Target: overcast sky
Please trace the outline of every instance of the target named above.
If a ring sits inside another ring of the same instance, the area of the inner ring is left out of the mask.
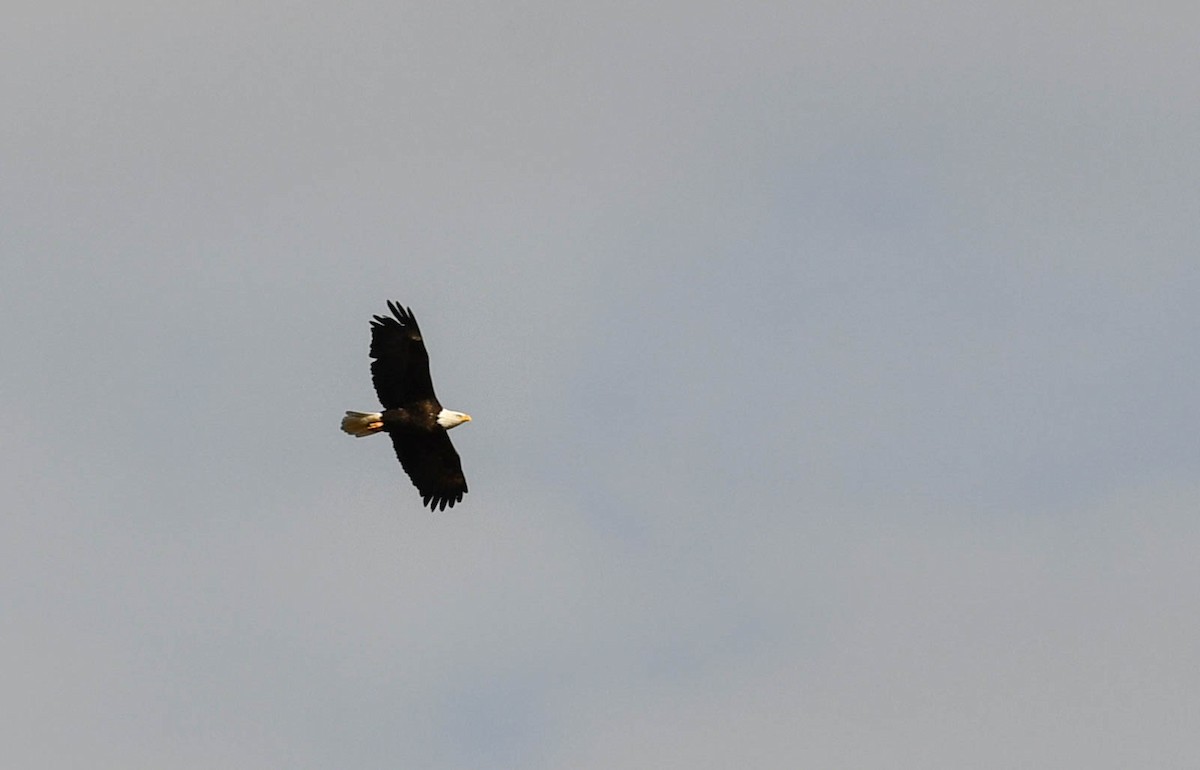
[[[1200,73],[1196,9],[1185,2],[477,2],[15,2],[0,31],[0,305],[0,742],[7,766],[31,770],[735,768],[1190,768],[1200,755],[1200,302]],[[353,440],[336,430],[343,410],[375,407],[368,367],[369,318],[391,298],[412,306],[423,325],[440,400],[475,417],[453,433],[472,491],[452,512],[425,511],[384,438]]]

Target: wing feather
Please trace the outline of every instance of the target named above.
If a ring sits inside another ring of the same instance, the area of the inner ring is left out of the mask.
[[[402,466],[423,499],[423,504],[428,505],[431,510],[444,510],[461,501],[468,488],[462,471],[460,459],[445,431],[437,430],[427,434],[403,433],[392,433],[391,437],[397,456]]]
[[[388,306],[393,316],[376,315],[371,323],[372,337],[370,349],[372,378],[380,402],[388,410],[416,401],[430,399],[436,401],[429,369],[429,357],[418,325],[412,310],[390,300]]]

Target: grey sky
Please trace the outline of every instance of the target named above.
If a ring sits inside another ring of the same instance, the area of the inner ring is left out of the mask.
[[[0,742],[12,767],[181,770],[205,768],[1067,768],[1192,767],[1200,753],[1198,442],[1200,137],[1196,12],[1185,3],[534,3],[116,3],[15,3],[0,31],[0,340],[6,364],[0,399],[0,600],[3,613]],[[424,326],[441,400],[476,419],[454,433],[472,491],[451,513],[423,511],[384,439],[354,441],[336,431],[341,410],[374,406],[367,365],[368,319],[392,297],[412,306]]]

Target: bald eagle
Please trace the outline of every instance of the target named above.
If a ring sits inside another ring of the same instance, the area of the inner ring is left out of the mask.
[[[372,375],[375,389],[384,411],[380,413],[347,411],[340,428],[351,436],[362,437],[383,431],[390,435],[398,459],[430,510],[443,510],[460,502],[468,490],[459,457],[447,434],[449,430],[472,419],[468,414],[444,409],[435,396],[429,369],[429,359],[419,327],[411,309],[389,300],[388,305],[393,317],[376,315],[371,323],[372,335],[370,350]]]

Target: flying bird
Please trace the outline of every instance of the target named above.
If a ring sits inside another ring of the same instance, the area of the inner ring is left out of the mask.
[[[460,502],[468,490],[459,457],[448,436],[448,430],[472,419],[468,414],[444,409],[435,396],[429,369],[429,358],[419,327],[411,309],[389,300],[388,307],[393,317],[377,315],[373,318],[370,352],[373,383],[384,412],[347,411],[340,428],[351,436],[362,437],[381,432],[389,433],[400,463],[430,510],[443,510]]]

